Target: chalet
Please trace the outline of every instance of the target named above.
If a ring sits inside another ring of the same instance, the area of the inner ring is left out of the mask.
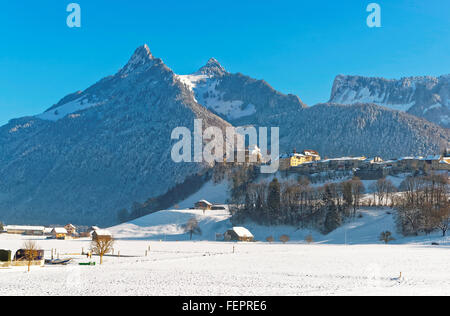
[[[35,236],[40,236],[44,235],[44,229],[46,229],[42,226],[27,226],[11,225],[7,225],[5,229],[8,234],[17,234]]]
[[[73,236],[77,235],[76,227],[72,224],[67,224],[67,225],[63,227],[66,229],[69,236]]]
[[[102,240],[112,240],[113,238],[112,234],[108,230],[101,229],[93,231],[92,235],[92,239],[93,241]]]
[[[254,237],[252,233],[247,229],[243,227],[233,227],[233,228],[227,231],[224,235],[224,240],[227,241],[237,241],[252,242],[254,241]]]
[[[68,235],[68,233],[66,229],[62,227],[55,227],[57,228],[53,228],[52,233],[53,238],[60,240],[65,240]]]
[[[205,200],[201,200],[196,203],[195,204],[195,209],[200,209],[205,211],[206,210],[212,210],[212,208],[213,204]]]

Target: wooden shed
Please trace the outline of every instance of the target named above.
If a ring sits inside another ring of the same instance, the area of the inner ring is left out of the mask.
[[[237,241],[252,242],[254,241],[254,237],[252,233],[247,229],[243,227],[233,227],[233,228],[227,231],[224,235],[224,240],[227,241]]]

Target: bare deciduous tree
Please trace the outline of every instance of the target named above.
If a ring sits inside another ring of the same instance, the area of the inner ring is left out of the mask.
[[[28,265],[28,272],[30,272],[30,269],[33,262],[34,261],[38,258],[39,254],[38,248],[39,248],[36,242],[29,240],[30,241],[26,241],[23,245],[24,255]]]
[[[92,253],[97,254],[100,258],[100,264],[103,264],[103,259],[104,255],[113,252],[114,240],[111,236],[111,238],[97,238],[91,242],[91,249]]]
[[[280,237],[280,241],[285,244],[285,243],[289,242],[290,238],[288,235],[283,235]]]
[[[183,228],[186,233],[189,233],[190,237],[190,239],[191,241],[194,234],[201,235],[202,233],[201,228],[200,230],[199,224],[196,218],[191,218],[187,223],[183,225]]]
[[[389,231],[385,231],[380,234],[380,241],[382,241],[386,244],[388,244],[390,242],[395,240],[396,239],[392,237],[392,233]]]

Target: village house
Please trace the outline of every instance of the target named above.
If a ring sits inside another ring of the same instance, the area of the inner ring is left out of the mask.
[[[52,234],[53,238],[60,240],[65,240],[68,235],[68,233],[66,229],[62,227],[55,227],[54,229],[53,227]]]
[[[8,234],[16,234],[25,235],[36,236],[40,236],[44,235],[44,231],[45,227],[41,226],[29,226],[11,225],[7,225],[5,229]]]
[[[76,227],[72,224],[67,224],[67,225],[63,227],[66,229],[69,236],[76,236],[77,234]]]
[[[112,240],[113,238],[112,233],[107,230],[101,229],[93,231],[92,235],[92,239],[93,241],[104,240]]]
[[[227,231],[224,235],[224,240],[227,241],[235,241],[252,242],[254,241],[254,237],[252,233],[247,229],[243,227],[233,227],[233,228]]]

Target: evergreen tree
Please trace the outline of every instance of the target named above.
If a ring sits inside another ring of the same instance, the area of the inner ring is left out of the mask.
[[[327,234],[333,231],[339,227],[340,227],[342,223],[342,219],[340,214],[337,208],[333,203],[328,209],[324,225],[325,231]]]
[[[270,184],[269,183],[268,195],[268,199],[267,204],[268,202],[268,207],[271,213],[274,214],[278,213],[280,209],[281,194],[280,191],[280,183],[279,183],[277,178],[274,178]]]

